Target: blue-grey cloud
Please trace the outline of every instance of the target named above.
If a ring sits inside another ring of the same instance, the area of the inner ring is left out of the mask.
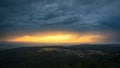
[[[111,39],[118,40],[118,38],[115,38],[120,36],[115,34],[118,33],[120,29],[120,7],[120,0],[58,0],[60,1],[56,0],[0,0],[0,31],[1,29],[0,36],[1,38],[8,37],[9,34],[13,35],[24,34],[41,31],[50,30],[70,30],[80,32],[88,32],[92,31],[97,32],[101,32],[103,33],[107,31],[112,33],[113,34]],[[113,36],[116,35],[116,37]]]

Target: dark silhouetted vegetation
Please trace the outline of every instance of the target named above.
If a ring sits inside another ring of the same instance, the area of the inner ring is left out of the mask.
[[[72,46],[66,47],[58,46],[40,47],[27,47],[17,48],[2,50],[0,52],[0,68],[120,68],[120,49],[119,45],[83,45],[75,45],[77,46]],[[81,55],[82,53],[82,57]]]

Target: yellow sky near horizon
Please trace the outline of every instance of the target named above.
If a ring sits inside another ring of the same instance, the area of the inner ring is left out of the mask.
[[[62,32],[64,33],[60,32],[55,32],[57,33],[53,32],[55,33],[50,32],[52,33],[45,33],[32,35],[18,36],[17,37],[6,40],[6,41],[13,42],[25,42],[40,43],[97,43],[101,42],[104,38],[103,35],[99,34],[84,34],[70,33],[71,32],[66,33]]]

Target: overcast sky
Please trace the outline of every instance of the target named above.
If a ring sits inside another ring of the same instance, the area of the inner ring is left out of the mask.
[[[103,34],[108,37],[105,42],[109,42],[120,43],[120,0],[0,0],[0,40],[20,35],[25,35],[34,33],[38,32],[49,31],[71,31],[85,34],[86,33],[98,33]]]

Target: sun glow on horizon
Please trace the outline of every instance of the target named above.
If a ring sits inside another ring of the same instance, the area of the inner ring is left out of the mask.
[[[32,42],[35,43],[33,42],[38,43],[87,43],[100,42],[101,40],[102,38],[103,40],[103,36],[102,35],[94,34],[95,35],[91,34],[86,34],[84,35],[68,33],[66,34],[44,34],[39,36],[37,35],[33,35],[31,36],[29,35],[18,37],[11,39],[10,39],[6,41],[13,42]]]

